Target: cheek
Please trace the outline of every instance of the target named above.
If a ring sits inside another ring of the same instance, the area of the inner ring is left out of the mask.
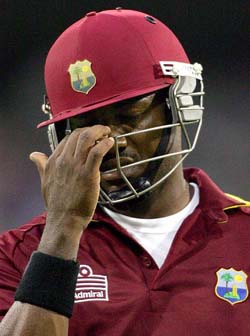
[[[148,111],[142,119],[138,122],[137,127],[138,131],[140,129],[146,129],[154,127],[163,125],[167,123],[167,117],[165,109],[165,104],[164,104],[157,106],[153,109]],[[157,133],[157,131],[155,132],[150,132],[150,134]]]
[[[162,134],[162,130],[156,130],[158,131],[153,131],[147,132],[131,137],[131,140],[135,146],[139,154],[142,158],[148,158],[153,156],[160,142]],[[141,121],[138,126],[136,130],[141,130],[150,128],[162,125],[165,123],[165,116],[161,113],[158,111],[155,112],[157,113],[153,114],[152,113]]]

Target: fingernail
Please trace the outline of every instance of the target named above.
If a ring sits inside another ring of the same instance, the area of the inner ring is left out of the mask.
[[[29,156],[29,159],[32,161],[34,161],[34,156],[32,152]]]

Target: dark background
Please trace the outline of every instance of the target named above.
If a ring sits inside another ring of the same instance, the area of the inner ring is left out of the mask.
[[[43,204],[40,194],[40,181],[35,167],[28,159],[29,153],[35,150],[51,153],[47,144],[46,130],[36,130],[36,124],[47,118],[40,111],[44,90],[43,77],[43,66],[48,50],[57,36],[71,24],[89,11],[119,7],[137,9],[152,14],[164,22],[174,31],[181,41],[192,62],[199,61],[203,66],[206,92],[205,103],[206,108],[202,132],[196,149],[185,162],[186,166],[198,166],[206,170],[207,172],[223,190],[248,198],[250,185],[249,174],[250,161],[249,90],[249,28],[247,21],[249,14],[249,1],[196,1],[192,0],[162,1],[102,1],[55,0],[47,1],[0,1],[0,63],[1,67],[0,96],[0,156],[1,160],[0,179],[0,230],[12,228],[23,223],[43,210]]]

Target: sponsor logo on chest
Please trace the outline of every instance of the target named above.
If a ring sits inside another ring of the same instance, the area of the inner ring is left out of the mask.
[[[109,301],[108,294],[108,283],[107,276],[94,274],[90,266],[86,265],[80,265],[80,268],[77,280],[75,295],[75,303],[83,302],[88,301]]]

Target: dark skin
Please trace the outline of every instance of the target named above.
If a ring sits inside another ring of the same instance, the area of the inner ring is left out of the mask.
[[[112,136],[164,124],[167,118],[163,99],[152,94],[145,97],[142,97],[100,109],[80,117],[73,118],[71,123],[74,130],[71,135],[64,138],[49,158],[44,153],[33,152],[30,157],[37,166],[41,180],[41,187],[47,211],[46,225],[38,248],[41,252],[66,259],[72,259],[76,260],[80,241],[82,234],[91,221],[98,201],[100,184],[108,191],[121,188],[124,183],[118,173],[106,174],[102,171],[114,168],[114,141]],[[58,314],[33,305],[15,302],[12,306],[0,325],[0,335],[5,336],[42,336],[46,335],[55,336],[68,336],[68,318]],[[181,165],[172,175],[144,200],[134,201],[124,205],[116,206],[116,210],[131,216],[145,218],[154,218],[170,215],[180,210],[188,203],[190,196],[188,185],[184,179]],[[153,156],[161,138],[161,130],[119,139],[119,146],[120,154],[125,164]],[[134,178],[141,176],[144,172],[146,165],[139,165],[124,171],[129,177]],[[171,167],[177,158],[171,158],[163,161],[157,171],[155,178],[162,175],[164,169]],[[175,140],[170,150],[179,150],[181,145],[179,130],[177,130]],[[94,124],[98,119],[98,125]]]
[[[170,123],[171,112],[166,109],[165,99],[166,95],[166,91],[162,91],[155,94],[151,94],[119,103],[71,118],[71,125],[72,129],[92,126],[95,121],[104,125],[108,125],[111,129],[111,136],[123,134],[144,129]],[[185,190],[186,184],[182,177],[182,168],[175,177],[168,178],[168,182],[157,188],[156,192],[154,191],[144,197],[123,203],[115,204],[112,208],[117,211],[133,217],[146,218],[152,218],[161,217],[172,214],[178,211],[183,207],[181,199],[184,195],[183,188],[178,191],[179,185],[183,184]],[[162,131],[154,131],[121,138],[118,141],[121,165],[124,165],[153,157],[162,135]],[[126,185],[119,172],[111,173],[104,173],[108,170],[116,167],[115,150],[114,145],[105,156],[101,166],[101,186],[107,192],[117,190]],[[128,168],[123,170],[127,178],[131,181],[143,175],[148,164],[144,164]],[[164,175],[174,163],[175,159],[167,160],[157,169],[156,177]],[[175,183],[178,175],[183,183]],[[173,180],[171,188],[167,187],[171,184],[169,179]],[[175,140],[175,147],[180,146]],[[166,148],[167,152],[172,148]],[[159,192],[163,194],[159,198]],[[171,202],[168,206],[168,198]],[[177,189],[174,185],[178,185]],[[174,201],[176,198],[176,206]]]

